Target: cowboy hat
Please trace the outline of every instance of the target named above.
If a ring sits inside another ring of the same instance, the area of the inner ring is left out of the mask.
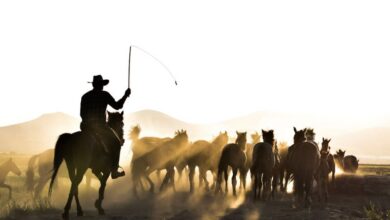
[[[94,85],[102,85],[104,86],[108,84],[109,82],[110,81],[106,79],[102,79],[104,78],[100,75],[97,75],[93,76],[93,81],[88,83],[92,83]]]

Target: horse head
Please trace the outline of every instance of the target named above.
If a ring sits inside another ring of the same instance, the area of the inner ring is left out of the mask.
[[[254,144],[258,143],[259,142],[260,142],[261,135],[256,131],[255,133],[251,134],[252,142]]]
[[[340,148],[336,153],[337,156],[342,159],[343,157],[344,159],[345,153],[347,151],[342,151]]]
[[[296,144],[304,142],[306,139],[305,132],[306,134],[306,129],[301,130],[297,130],[295,126],[294,128],[294,133],[295,131],[294,138],[294,144]]]
[[[246,137],[247,132],[240,132],[236,131],[237,137],[235,143],[239,145],[241,149],[242,150],[244,151],[245,149],[247,140]]]
[[[315,139],[315,135],[316,135],[313,128],[306,128],[305,131],[306,129],[305,135],[307,140],[310,141],[314,141]]]
[[[228,135],[227,131],[223,132],[220,132],[218,136],[214,139],[212,143],[217,145],[219,146],[223,146],[227,144],[228,140]]]
[[[188,136],[186,130],[181,129],[181,130],[176,131],[175,134],[175,138],[174,136],[173,140],[178,142],[181,145],[186,146],[184,145],[188,144]]]
[[[10,159],[5,162],[5,167],[10,171],[16,175],[20,176],[22,173],[20,169],[19,169],[11,157]]]
[[[322,146],[321,151],[324,151],[329,152],[330,149],[329,144],[331,140],[331,139],[322,138]]]
[[[275,140],[274,139],[274,130],[270,130],[268,131],[262,130],[263,141],[272,145],[274,145]]]
[[[130,140],[134,140],[133,141],[138,139],[141,131],[141,127],[138,125],[136,125],[132,127],[130,131],[129,136]]]

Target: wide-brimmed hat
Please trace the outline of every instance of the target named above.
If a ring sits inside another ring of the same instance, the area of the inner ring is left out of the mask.
[[[102,79],[104,78],[100,75],[97,75],[93,76],[93,81],[88,83],[92,83],[94,85],[102,85],[104,86],[108,84],[109,82],[110,81],[106,79]]]

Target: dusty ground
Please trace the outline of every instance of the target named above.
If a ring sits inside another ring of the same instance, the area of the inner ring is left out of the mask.
[[[94,200],[95,190],[89,192],[89,197],[84,191],[81,195],[85,213],[84,217],[76,217],[75,209],[72,209],[71,214],[72,219],[142,219],[227,219],[365,219],[365,213],[363,207],[367,206],[371,202],[384,209],[390,209],[390,194],[356,193],[332,194],[327,205],[322,206],[315,199],[313,207],[309,210],[305,209],[292,209],[292,195],[279,194],[274,200],[265,203],[252,201],[250,192],[241,195],[236,198],[230,195],[226,196],[224,195],[216,196],[211,192],[205,192],[193,194],[188,193],[181,189],[176,194],[169,190],[165,193],[156,193],[152,195],[144,195],[142,199],[138,200],[131,198],[129,189],[125,192],[117,190],[119,186],[124,186],[124,182],[117,184],[107,189],[107,195],[105,200],[106,216],[99,216],[91,204]],[[60,198],[56,198],[57,201],[53,202],[53,207],[36,208],[32,210],[15,209],[4,219],[60,219],[61,209],[66,194],[58,192]]]
[[[340,175],[336,177],[336,188],[333,188],[328,204],[323,206],[313,197],[314,201],[312,209],[292,209],[292,194],[278,194],[274,200],[267,202],[252,202],[251,192],[242,193],[237,198],[229,194],[216,196],[211,192],[205,192],[201,190],[194,194],[188,193],[188,184],[185,180],[178,188],[177,194],[170,190],[164,193],[144,194],[140,200],[135,199],[130,190],[130,181],[127,177],[110,183],[106,191],[106,197],[103,201],[107,216],[99,216],[93,206],[97,193],[97,182],[94,181],[93,189],[86,191],[82,185],[80,195],[85,213],[85,217],[76,217],[75,204],[73,204],[71,211],[71,219],[98,220],[113,219],[117,220],[126,219],[200,219],[204,220],[219,219],[341,219],[367,219],[364,209],[371,203],[375,204],[379,209],[390,210],[390,176],[387,172],[389,167],[380,167],[380,172],[373,166],[363,166],[359,175]],[[4,219],[61,219],[62,208],[65,203],[69,187],[68,180],[64,179],[60,180],[60,187],[55,189],[52,201],[49,205],[45,199],[38,201],[32,199],[31,195],[24,188],[23,177],[10,176],[6,181],[14,186],[14,200],[7,200],[7,190],[0,189],[0,213]],[[44,199],[45,194],[41,194]]]

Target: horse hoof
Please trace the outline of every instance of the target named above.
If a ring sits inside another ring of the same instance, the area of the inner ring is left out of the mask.
[[[99,209],[99,215],[105,215],[105,211],[103,209]]]
[[[69,220],[69,213],[63,213],[62,215],[62,219],[67,220]]]

